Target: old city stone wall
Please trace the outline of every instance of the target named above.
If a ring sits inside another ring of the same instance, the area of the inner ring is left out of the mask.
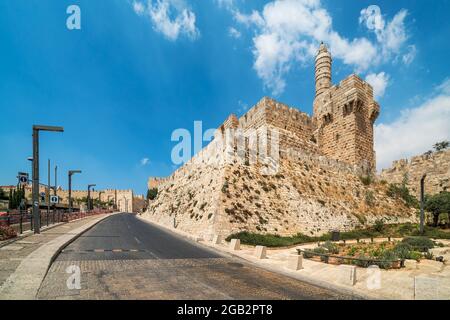
[[[310,235],[319,235],[334,229],[347,230],[372,224],[379,218],[388,223],[416,222],[415,210],[408,208],[402,200],[387,197],[385,184],[377,182],[367,186],[362,183],[360,177],[375,172],[375,155],[373,147],[373,124],[379,113],[379,106],[373,99],[373,88],[354,74],[333,87],[331,81],[331,55],[322,44],[316,62],[316,94],[313,117],[270,98],[265,97],[239,119],[231,114],[218,129],[212,142],[167,178],[149,178],[148,187],[157,186],[159,191],[156,199],[150,202],[144,217],[193,234],[210,237],[214,234],[226,235],[243,230],[284,235],[292,235],[300,232]],[[268,175],[267,168],[276,170]],[[264,151],[264,144],[271,146]],[[234,136],[233,131],[240,132]]]
[[[209,238],[214,234],[228,235],[235,232],[246,231],[292,235],[300,232],[310,235],[318,235],[328,232],[332,229],[348,230],[361,226],[371,225],[378,219],[384,219],[386,223],[396,223],[416,221],[415,210],[406,207],[403,201],[386,197],[386,185],[375,183],[369,186],[363,185],[354,167],[322,156],[309,155],[299,152],[293,152],[288,156],[281,159],[278,173],[273,175],[261,175],[261,165],[245,165],[238,161],[217,165],[202,165],[190,162],[164,183],[159,185],[159,194],[155,201],[151,202],[147,211],[143,216],[147,219],[175,227],[191,234]]]
[[[117,209],[120,211],[135,212],[142,211],[146,204],[143,195],[134,195],[133,190],[129,189],[127,190],[106,189],[102,190],[95,190],[90,192],[91,198],[100,200],[104,202],[112,202],[117,204]],[[57,193],[61,204],[68,204],[69,194],[68,190],[58,188]],[[72,190],[72,198],[75,204],[76,200],[80,200],[87,197],[88,193],[87,190]],[[25,196],[27,199],[31,199],[32,193],[32,189],[30,185],[25,188]],[[46,187],[41,185],[39,189],[39,193],[45,193],[47,189]],[[54,194],[53,188],[50,193]]]
[[[393,163],[391,168],[381,170],[380,178],[392,183],[402,183],[406,181],[407,185],[411,192],[419,198],[420,196],[420,179],[426,172],[425,189],[425,194],[435,194],[444,191],[450,191],[450,149],[445,151],[435,152],[429,155],[422,155],[413,157],[410,159],[404,159],[396,161]]]

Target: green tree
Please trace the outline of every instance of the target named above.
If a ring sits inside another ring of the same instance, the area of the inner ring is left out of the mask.
[[[158,189],[156,188],[151,188],[153,189],[148,189],[147,194],[147,200],[153,200],[157,197],[158,191]]]
[[[5,191],[1,188],[0,189],[0,200],[4,200],[8,199],[8,197]]]
[[[427,196],[425,202],[425,207],[424,205],[425,210],[432,213],[433,217],[433,224],[435,227],[438,225],[439,219],[439,215],[442,213],[450,213],[450,192],[443,192],[431,196]]]
[[[437,142],[439,143],[434,144],[434,146],[433,146],[435,150],[439,152],[440,151],[447,149],[450,145],[450,142],[445,140],[446,141]]]
[[[9,195],[8,200],[9,198],[8,204],[8,208],[11,209],[12,209],[13,203],[13,191],[11,188],[9,191]]]

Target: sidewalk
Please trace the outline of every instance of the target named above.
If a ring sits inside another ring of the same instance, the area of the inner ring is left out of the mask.
[[[241,258],[257,266],[306,282],[323,287],[340,291],[349,294],[370,299],[400,299],[404,300],[441,299],[450,299],[450,267],[448,263],[450,259],[450,240],[437,240],[443,243],[445,247],[432,249],[434,256],[443,256],[446,261],[445,263],[429,260],[423,260],[419,263],[409,260],[405,268],[394,270],[386,270],[380,269],[380,276],[376,279],[372,269],[356,267],[356,283],[352,286],[349,267],[336,265],[313,261],[308,259],[303,259],[301,270],[295,271],[288,268],[288,260],[297,253],[296,249],[302,249],[315,247],[316,243],[301,245],[289,248],[275,249],[267,249],[266,259],[258,259],[255,255],[255,247],[251,246],[241,245],[240,250],[231,250],[225,240],[218,244],[214,244],[209,240],[200,239],[179,230],[165,226],[143,218],[148,221],[216,250]],[[374,241],[384,241],[388,239],[374,239]],[[356,241],[347,241],[347,243],[356,243]],[[367,243],[371,239],[365,239]]]
[[[33,234],[19,239],[0,248],[0,299],[34,299],[38,289],[51,263],[61,249],[91,227],[102,220],[110,216],[112,214],[101,214],[96,216],[92,216],[59,225],[41,232],[41,234]]]

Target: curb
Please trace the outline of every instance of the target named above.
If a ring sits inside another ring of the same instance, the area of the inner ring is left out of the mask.
[[[59,253],[68,245],[97,224],[105,219],[119,213],[117,212],[96,219],[85,225],[79,227],[66,234],[60,236],[52,240],[38,248],[28,255],[20,264],[13,274],[10,275],[0,288],[0,300],[32,300],[36,299],[38,293],[41,285],[51,265]]]

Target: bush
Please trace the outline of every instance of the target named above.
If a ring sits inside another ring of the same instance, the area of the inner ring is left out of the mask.
[[[366,176],[361,176],[359,177],[361,182],[366,186],[370,185],[373,181],[373,180],[372,176],[368,175]]]
[[[373,206],[375,203],[375,199],[373,191],[367,191],[365,195],[365,201],[368,206]]]
[[[325,243],[321,245],[321,247],[326,249],[328,253],[333,254],[338,254],[339,252],[339,247],[335,244],[330,241],[326,241]]]
[[[396,199],[399,198],[404,200],[406,205],[409,207],[418,207],[418,201],[414,196],[410,194],[409,190],[406,186],[405,184],[390,184],[386,193],[389,197]]]
[[[153,200],[157,197],[158,193],[158,189],[156,188],[151,188],[153,189],[148,189],[147,195],[147,199],[149,200]]]
[[[426,237],[407,237],[403,239],[402,243],[407,244],[413,248],[411,249],[417,250],[422,252],[426,252],[430,249],[434,247],[434,242],[428,238]]]
[[[419,261],[422,257],[422,253],[417,251],[412,251],[408,254],[410,255],[405,259],[409,259]]]
[[[0,225],[0,240],[5,240],[16,237],[17,235],[16,231],[11,227],[9,226],[4,226]]]
[[[410,245],[406,243],[398,243],[393,250],[397,255],[399,258],[404,259],[409,259],[410,253],[412,249],[411,245]]]
[[[375,231],[380,232],[382,232],[384,228],[384,223],[383,219],[377,219],[374,224],[374,227]]]

